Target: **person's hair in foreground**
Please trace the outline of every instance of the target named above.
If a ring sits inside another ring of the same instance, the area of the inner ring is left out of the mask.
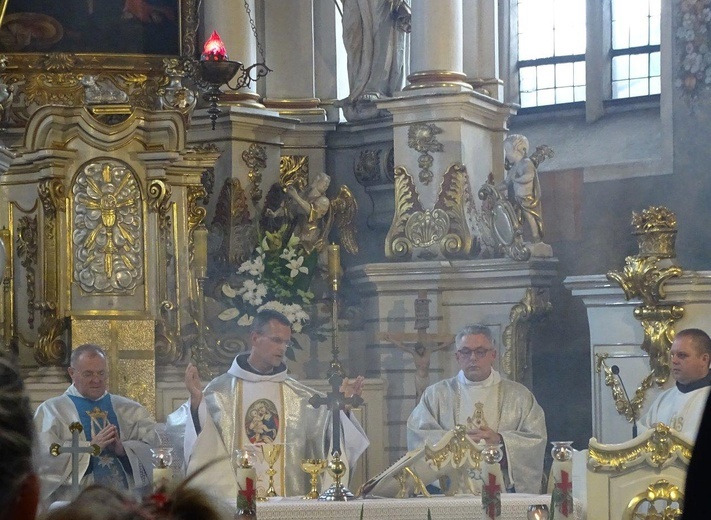
[[[213,499],[198,489],[186,487],[185,483],[169,494],[159,491],[141,501],[120,491],[99,485],[92,485],[83,490],[75,500],[63,507],[48,512],[41,520],[196,520],[226,520],[226,514],[213,505]]]
[[[0,467],[0,519],[34,519],[39,498],[39,482],[33,467],[32,451],[34,435],[33,419],[28,397],[25,395],[23,382],[17,369],[8,359],[0,355],[0,459],[2,463]]]

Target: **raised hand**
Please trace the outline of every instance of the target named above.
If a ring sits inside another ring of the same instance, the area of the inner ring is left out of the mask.
[[[351,397],[355,395],[361,396],[363,390],[364,382],[364,376],[359,376],[352,380],[345,378],[340,388],[340,391],[343,392],[346,398]]]
[[[197,367],[190,363],[189,363],[186,369],[185,376],[185,385],[191,397],[191,408],[197,409],[203,397],[202,385]]]
[[[482,426],[481,428],[477,429],[469,430],[467,433],[474,442],[478,442],[482,440],[487,444],[497,444],[502,443],[502,439],[501,435],[497,432],[486,426]]]

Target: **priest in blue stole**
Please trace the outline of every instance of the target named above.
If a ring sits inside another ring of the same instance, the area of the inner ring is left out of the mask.
[[[80,422],[84,428],[80,438],[80,446],[95,444],[101,448],[100,455],[94,456],[84,453],[79,455],[79,478],[81,485],[96,483],[119,489],[143,488],[150,485],[152,473],[150,448],[158,444],[154,420],[143,406],[136,402],[120,396],[109,394],[106,390],[108,375],[105,354],[99,346],[86,344],[75,349],[72,353],[69,371],[73,383],[63,395],[47,400],[39,406],[35,414],[35,423],[39,444],[39,472],[42,483],[42,499],[45,504],[70,498],[71,492],[71,454],[65,453],[56,458],[49,454],[49,446],[54,443],[66,446],[71,446],[71,434],[68,426],[73,422]]]

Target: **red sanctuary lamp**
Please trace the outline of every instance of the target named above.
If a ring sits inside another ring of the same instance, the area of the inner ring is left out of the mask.
[[[213,30],[211,35],[204,45],[200,60],[201,79],[210,85],[204,95],[204,99],[210,103],[208,111],[214,131],[216,119],[221,112],[217,105],[221,93],[220,88],[225,84],[229,90],[236,90],[250,85],[250,83],[264,76],[271,71],[264,63],[257,63],[245,69],[240,61],[229,61],[225,46],[217,32]],[[234,87],[227,83],[236,75],[238,71],[242,71]],[[253,70],[255,77],[251,76]]]

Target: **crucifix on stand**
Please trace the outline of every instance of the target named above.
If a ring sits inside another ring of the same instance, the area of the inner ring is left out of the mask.
[[[428,334],[429,322],[429,301],[426,291],[420,290],[415,301],[415,333],[380,333],[379,339],[387,341],[404,351],[412,355],[416,370],[415,376],[416,400],[419,404],[422,393],[429,384],[429,374],[431,354],[440,350],[447,348],[454,343],[454,336],[450,334]]]
[[[78,473],[79,461],[79,455],[82,453],[88,453],[94,456],[99,456],[101,449],[96,443],[86,447],[79,447],[79,436],[84,429],[80,422],[74,422],[69,425],[69,429],[72,434],[72,442],[71,447],[64,447],[54,442],[50,447],[50,454],[56,457],[64,453],[69,453],[71,458],[72,470],[72,481],[71,488],[72,498],[76,498],[79,493],[79,477]]]
[[[331,243],[328,247],[328,271],[332,294],[332,358],[328,372],[328,381],[331,387],[331,391],[327,393],[325,398],[315,394],[309,399],[309,403],[315,408],[326,405],[330,410],[332,415],[332,439],[331,454],[332,458],[327,467],[334,479],[334,483],[319,496],[319,500],[338,501],[344,501],[354,498],[354,494],[342,484],[341,480],[346,470],[346,466],[341,459],[343,453],[341,445],[341,422],[340,411],[347,406],[356,407],[363,403],[363,399],[358,395],[346,396],[342,389],[345,373],[338,359],[339,352],[337,343],[338,315],[337,298],[340,273],[340,261],[339,246]]]

